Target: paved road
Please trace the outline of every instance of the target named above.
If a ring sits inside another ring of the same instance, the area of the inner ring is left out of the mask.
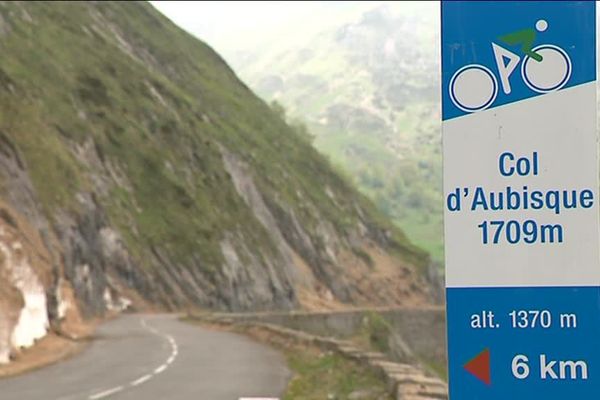
[[[194,400],[237,400],[242,397],[278,397],[283,392],[290,374],[281,355],[272,349],[239,335],[207,330],[178,321],[175,317],[162,315],[128,315],[107,323],[97,331],[97,338],[86,351],[66,361],[19,377],[0,380],[0,399],[5,400]]]

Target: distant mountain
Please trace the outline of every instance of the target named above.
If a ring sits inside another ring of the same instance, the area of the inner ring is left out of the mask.
[[[149,306],[176,309],[193,306],[218,309],[243,310],[339,307],[343,305],[425,304],[434,301],[438,292],[427,254],[411,244],[376,208],[333,170],[328,162],[310,145],[301,129],[289,126],[277,112],[253,94],[213,50],[180,29],[146,3],[129,2],[0,2],[0,286],[0,362],[6,362],[14,347],[29,346],[49,329],[68,330],[79,318],[104,314],[108,311]]]
[[[392,4],[348,4],[322,18],[300,26],[291,26],[285,31],[272,33],[272,40],[253,46],[248,44],[248,39],[241,45],[232,40],[217,43],[240,76],[265,99],[277,101],[287,109],[288,119],[304,121],[316,136],[315,146],[341,168],[380,209],[406,231],[410,238],[427,250],[439,261],[443,259],[441,189],[441,146],[439,120],[439,30],[437,2],[400,2]]]

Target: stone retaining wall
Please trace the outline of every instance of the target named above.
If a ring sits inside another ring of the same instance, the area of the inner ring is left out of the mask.
[[[327,350],[337,352],[345,357],[356,361],[371,368],[383,377],[390,391],[396,400],[448,400],[446,383],[436,377],[431,376],[421,367],[405,363],[391,362],[383,353],[362,350],[348,340],[332,338],[313,334],[269,323],[248,320],[242,321],[238,317],[233,318],[222,316],[200,317],[196,316],[192,318],[213,324],[245,326],[262,329],[273,335],[277,335],[288,339],[292,339],[300,344],[311,345]]]
[[[377,313],[385,319],[391,327],[393,332],[400,337],[402,342],[406,344],[416,358],[435,365],[439,368],[446,368],[446,328],[445,309],[441,307],[430,307],[428,308],[383,308],[325,312],[283,312],[261,313],[227,314],[215,314],[216,317],[230,318],[238,322],[253,322],[273,324],[322,336],[334,336],[344,339],[358,334],[363,325],[364,319],[373,313]]]

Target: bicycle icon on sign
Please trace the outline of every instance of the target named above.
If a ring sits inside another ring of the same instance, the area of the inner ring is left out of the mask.
[[[525,54],[522,61],[520,56],[497,44],[492,42],[496,65],[502,89],[505,94],[511,94],[510,78],[520,62],[521,78],[528,88],[538,93],[548,93],[561,89],[570,79],[572,68],[571,61],[566,51],[556,45],[544,44],[532,47],[538,32],[545,32],[548,28],[548,23],[544,19],[536,21],[535,29],[531,28],[505,35],[498,39],[509,45],[521,45],[521,51]],[[469,64],[456,71],[450,80],[449,93],[452,101],[460,110],[471,113],[484,110],[492,105],[496,99],[499,87],[497,78],[489,68],[480,64]]]

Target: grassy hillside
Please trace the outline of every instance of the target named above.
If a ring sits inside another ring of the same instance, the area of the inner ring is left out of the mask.
[[[175,307],[191,302],[205,306],[236,309],[297,307],[301,289],[340,302],[368,301],[373,294],[357,290],[367,272],[372,248],[381,249],[398,261],[394,274],[417,273],[405,282],[419,282],[411,293],[429,291],[421,279],[429,258],[383,217],[367,199],[356,192],[309,143],[271,108],[249,90],[210,47],[181,30],[147,4],[136,2],[38,2],[0,4],[0,110],[1,155],[20,173],[0,173],[0,196],[37,223],[56,257],[56,272],[72,282],[78,299],[95,310],[102,309],[107,289],[123,295],[136,290],[146,299]],[[358,266],[350,273],[341,258],[348,253]],[[23,191],[31,203],[18,201]]]
[[[328,156],[335,165],[339,166],[362,191],[417,244],[426,249],[440,262],[443,258],[441,187],[441,147],[439,123],[437,4],[427,2],[400,2],[386,5],[363,3],[339,6],[342,12],[328,15],[327,21],[318,18],[309,25],[293,25],[286,31],[271,32],[271,41],[264,35],[255,44],[240,44],[232,39],[224,39],[217,43],[245,81],[267,100],[276,101],[285,107],[290,118],[303,121],[315,135],[315,147]]]

